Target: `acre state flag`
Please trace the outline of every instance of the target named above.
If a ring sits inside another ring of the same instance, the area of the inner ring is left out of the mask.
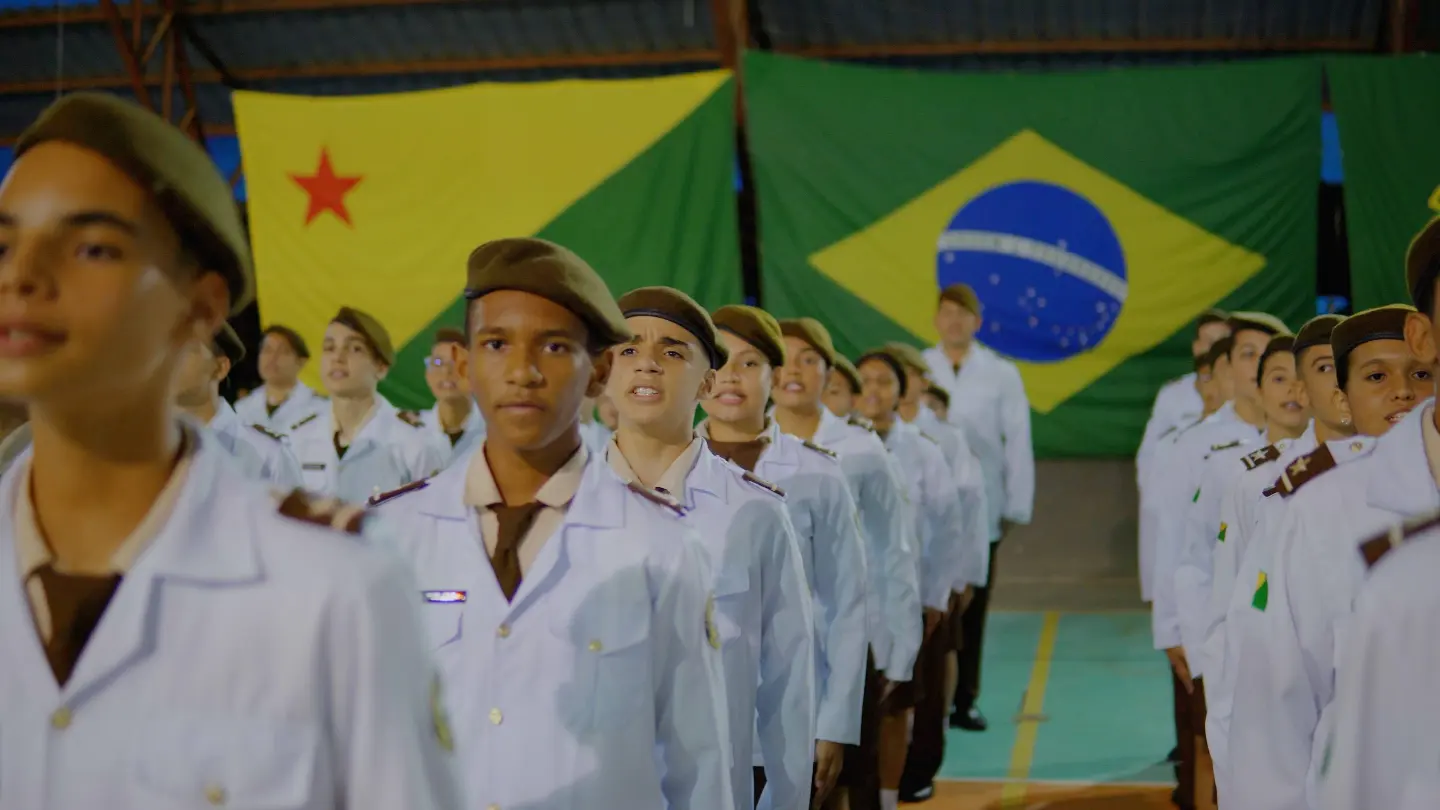
[[[939,288],[961,281],[975,288],[984,310],[979,340],[1018,365],[1031,403],[1037,453],[1048,456],[1101,456],[1133,453],[1157,389],[1167,380],[1190,370],[1191,324],[1209,306],[1269,311],[1295,324],[1313,312],[1320,131],[1320,66],[1309,59],[1187,68],[1093,71],[1062,74],[947,74],[829,64],[766,54],[749,54],[744,65],[748,129],[759,206],[764,305],[778,316],[815,315],[832,328],[838,348],[852,355],[895,338],[924,346],[936,342],[933,318]]]
[[[592,263],[617,296],[639,285],[664,284],[684,289],[710,308],[740,300],[741,281],[734,194],[733,85],[728,71],[634,80],[483,84],[395,95],[319,98],[237,91],[233,99],[246,178],[261,320],[293,327],[318,351],[327,322],[343,304],[371,313],[387,327],[399,352],[381,392],[401,407],[426,407],[433,401],[424,381],[423,366],[436,327],[462,325],[466,259],[474,247],[498,237],[536,236],[564,244]],[[306,367],[305,381],[318,385],[318,362]]]

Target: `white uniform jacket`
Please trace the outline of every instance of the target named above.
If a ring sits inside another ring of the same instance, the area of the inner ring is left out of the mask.
[[[266,389],[263,385],[237,401],[234,407],[241,420],[246,424],[259,424],[274,433],[285,434],[295,424],[313,415],[328,411],[329,400],[301,382],[296,384],[289,397],[276,408],[273,414],[269,412],[266,400]]]
[[[1166,435],[1199,420],[1203,413],[1204,403],[1196,387],[1197,374],[1193,372],[1166,383],[1157,394],[1136,456],[1137,482],[1142,488],[1147,480],[1148,466],[1158,441]]]
[[[1234,791],[1249,807],[1294,810],[1316,806],[1311,791],[1328,725],[1337,661],[1343,658],[1346,623],[1365,570],[1358,543],[1396,521],[1440,508],[1440,496],[1426,456],[1424,433],[1433,408],[1429,402],[1418,407],[1385,435],[1375,440],[1367,456],[1341,465],[1294,492],[1278,530],[1272,570],[1268,574],[1268,600],[1260,630],[1264,642],[1242,651],[1236,683],[1231,728],[1231,754]]]
[[[964,523],[959,512],[961,501],[949,466],[939,446],[916,427],[896,417],[885,440],[885,447],[895,456],[905,480],[914,529],[921,551],[917,576],[921,586],[921,600],[924,607],[944,611],[948,609],[950,594],[956,582],[964,580],[965,552]]]
[[[218,402],[216,414],[206,426],[214,435],[220,445],[229,451],[234,459],[248,475],[277,489],[287,490],[303,487],[299,464],[283,439],[263,426],[248,425],[242,422],[234,409],[223,399]]]
[[[876,668],[893,682],[910,682],[923,633],[917,564],[919,550],[906,505],[905,487],[878,435],[868,428],[844,420],[821,407],[821,421],[812,441],[837,453],[857,503],[862,534],[865,541],[868,576],[866,603],[870,642]]]
[[[933,380],[952,396],[947,418],[951,423],[965,428],[970,447],[979,461],[985,478],[985,498],[990,514],[990,541],[1000,540],[1002,520],[1027,525],[1032,517],[1035,486],[1035,470],[1030,419],[1030,408],[1019,372],[1015,365],[977,342],[957,373],[939,346],[924,351]]]
[[[437,406],[420,413],[420,420],[424,429],[430,432],[438,444],[446,452],[445,463],[446,467],[458,460],[468,458],[474,450],[480,446],[484,439],[486,432],[485,421],[477,406],[473,403],[459,439],[452,443],[450,436],[444,432],[439,419]]]
[[[398,550],[417,570],[419,604],[442,671],[453,716],[457,757],[471,810],[489,807],[577,810],[600,808],[732,810],[728,737],[719,656],[711,644],[709,569],[696,539],[677,517],[631,490],[592,455],[560,529],[541,548],[511,601],[506,600],[487,557],[477,512],[464,503],[468,459],[459,461],[423,484],[375,507],[399,540]]]
[[[959,513],[963,521],[964,554],[960,578],[952,587],[958,592],[969,586],[984,587],[988,582],[989,556],[989,509],[985,497],[984,475],[978,460],[970,449],[964,429],[940,420],[932,410],[922,405],[914,423],[924,434],[933,438],[940,447],[951,469],[952,476],[960,496]]]
[[[245,476],[203,434],[171,516],[124,577],[67,685],[57,688],[20,583],[12,515],[24,469],[18,463],[0,482],[0,661],[0,810],[150,810],[215,806],[309,810],[458,810],[463,806],[445,743],[449,739],[437,692],[434,660],[425,648],[412,577],[401,561],[368,547],[360,538],[280,515],[273,495]]]
[[[342,459],[335,448],[336,429],[330,408],[293,426],[289,435],[291,448],[300,463],[306,489],[352,502],[364,502],[372,496],[433,475],[446,466],[446,451],[432,433],[405,420],[385,398],[377,395],[372,416],[353,438]]]

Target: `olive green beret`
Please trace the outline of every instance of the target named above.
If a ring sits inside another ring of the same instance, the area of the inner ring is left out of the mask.
[[[331,319],[331,323],[336,323],[347,327],[361,335],[379,360],[387,366],[393,365],[395,352],[389,333],[378,320],[366,313],[350,307],[342,307],[336,315]]]
[[[1346,318],[1334,327],[1330,339],[1337,366],[1345,365],[1348,361],[1348,355],[1361,345],[1370,342],[1382,340],[1404,340],[1404,326],[1409,315],[1417,311],[1412,306],[1396,304],[1366,310]]]
[[[854,364],[846,357],[837,353],[835,356],[835,362],[832,368],[838,372],[848,381],[853,394],[859,394],[862,388],[858,372]]]
[[[1235,312],[1230,314],[1227,322],[1233,334],[1243,330],[1258,331],[1270,336],[1290,333],[1289,329],[1281,320],[1270,314],[1257,312]]]
[[[1263,377],[1266,364],[1271,357],[1277,354],[1286,353],[1294,354],[1294,348],[1296,340],[1295,336],[1287,334],[1280,334],[1272,337],[1263,351],[1257,369],[1257,385]]]
[[[944,407],[948,408],[951,403],[951,396],[948,390],[933,383],[926,388],[926,393],[940,401]]]
[[[886,364],[897,375],[899,395],[903,399],[908,391],[908,376],[906,372],[905,364],[892,350],[887,343],[888,346],[868,351],[858,358],[855,364],[857,368],[857,380],[858,378],[858,367],[871,360],[877,360]]]
[[[899,341],[892,341],[886,343],[882,350],[893,356],[905,366],[913,369],[926,377],[930,374],[928,364],[919,350],[913,346]]]
[[[950,301],[978,315],[982,314],[982,305],[972,287],[963,283],[956,283],[943,288],[939,295],[939,302]]]
[[[625,318],[647,316],[657,317],[671,322],[685,329],[697,338],[709,356],[712,369],[722,368],[728,360],[728,350],[718,341],[715,324],[708,312],[689,296],[677,289],[661,286],[654,286],[635,289],[621,297],[617,303]]]
[[[246,357],[246,350],[243,343],[238,334],[228,323],[224,323],[214,337],[213,348],[218,355],[223,355],[229,360],[232,367],[240,363]]]
[[[1408,247],[1405,260],[1407,289],[1416,301],[1421,300],[1427,296],[1418,295],[1418,289],[1423,282],[1434,283],[1437,273],[1440,273],[1440,216],[1428,221],[1426,226],[1416,235]]]
[[[593,347],[607,348],[630,340],[632,336],[610,291],[598,273],[578,255],[559,245],[536,238],[509,238],[489,242],[476,248],[469,257],[465,298],[473,301],[491,292],[509,290],[525,292],[547,299],[569,310],[587,325]]]
[[[159,116],[133,103],[105,93],[74,93],[57,100],[18,138],[13,152],[17,159],[36,146],[49,141],[61,141],[85,148],[105,158],[150,192],[185,246],[204,269],[220,273],[229,284],[232,315],[253,301],[254,279],[247,236],[231,187],[199,144]]]
[[[265,336],[273,334],[279,335],[289,343],[297,356],[307,359],[311,356],[307,345],[298,332],[287,326],[276,324],[272,324],[263,331]]]
[[[1343,316],[1332,314],[1324,314],[1315,317],[1305,323],[1296,334],[1293,350],[1297,355],[1306,349],[1321,345],[1329,345],[1332,332],[1336,326],[1344,320]]]
[[[838,364],[832,338],[827,330],[817,319],[807,317],[792,319],[784,319],[778,323],[783,336],[795,337],[805,342],[822,355],[827,365],[833,367]]]
[[[744,305],[727,305],[715,311],[711,317],[717,328],[730,332],[744,340],[763,354],[772,367],[778,368],[786,363],[786,349],[779,324],[772,315],[758,308]]]

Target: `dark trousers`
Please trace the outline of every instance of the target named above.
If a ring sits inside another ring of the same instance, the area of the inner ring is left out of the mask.
[[[1177,785],[1176,798],[1180,800],[1180,810],[1193,810],[1195,790],[1196,740],[1197,734],[1203,734],[1203,719],[1198,730],[1194,724],[1194,709],[1195,697],[1187,692],[1182,681],[1171,668],[1174,706],[1174,717],[1179,761],[1174,766]],[[1203,695],[1200,700],[1203,707]]]
[[[948,725],[949,702],[943,688],[946,672],[946,660],[954,645],[954,635],[950,627],[952,614],[947,613],[927,640],[922,644],[915,667],[919,675],[918,679],[925,684],[914,709],[911,738],[901,782],[901,794],[915,792],[932,783],[944,760],[946,729]]]
[[[990,589],[997,580],[997,552],[1003,538],[989,545],[989,586],[975,588],[971,602],[960,618],[960,636],[965,641],[958,653],[958,678],[954,703],[955,711],[963,714],[973,706],[980,694],[981,680],[981,663]]]
[[[862,721],[859,745],[845,747],[843,765],[836,789],[848,790],[850,810],[880,810],[879,749],[879,734],[884,715],[881,699],[886,681],[876,668],[873,654],[868,656],[866,678],[862,700]]]

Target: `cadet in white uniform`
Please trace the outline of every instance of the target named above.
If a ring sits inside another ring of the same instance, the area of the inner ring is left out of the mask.
[[[437,435],[424,429],[417,414],[398,410],[376,391],[394,359],[394,349],[387,331],[373,317],[349,307],[342,307],[327,327],[321,357],[322,376],[332,396],[329,408],[290,427],[290,444],[301,465],[306,489],[348,500],[364,500],[375,494],[426,478],[445,467],[448,449]]]
[[[1029,524],[1033,510],[1035,473],[1028,400],[1017,368],[975,339],[982,324],[982,305],[974,290],[962,283],[941,290],[934,322],[942,343],[923,352],[933,381],[951,393],[950,422],[965,429],[970,447],[979,461],[985,482],[985,501],[990,519],[988,581],[994,583],[996,550],[1008,524]],[[990,588],[978,587],[961,620],[965,644],[961,653],[954,725],[967,730],[983,731],[988,723],[975,705],[980,691],[980,669]]]
[[[280,504],[231,465],[225,452],[174,416],[172,379],[188,343],[205,341],[254,295],[246,237],[228,184],[193,140],[158,117],[112,95],[74,93],[58,101],[17,141],[16,160],[0,188],[0,298],[6,313],[25,313],[27,328],[4,328],[0,396],[27,403],[34,445],[0,482],[0,659],[5,662],[0,688],[0,807],[4,810],[153,810],[160,807],[280,807],[310,810],[459,810],[462,804],[445,748],[450,744],[431,660],[423,647],[412,582],[400,563],[331,528],[358,529],[359,509],[337,512],[294,494]]]
[[[582,400],[599,392],[611,367],[606,348],[630,336],[603,280],[583,260],[562,247],[534,239],[505,239],[479,246],[469,258],[466,290],[469,351],[457,357],[489,427],[482,447],[435,477],[374,498],[383,517],[398,524],[402,553],[419,571],[425,617],[456,712],[454,734],[471,810],[490,807],[589,810],[593,808],[733,810],[729,781],[731,764],[719,660],[720,634],[700,543],[676,516],[677,502],[619,480],[579,441],[578,414]]]
[[[1320,478],[1313,477],[1336,462],[1329,451],[1300,458],[1287,471],[1290,499],[1278,528],[1271,570],[1266,573],[1266,596],[1258,643],[1244,646],[1237,671],[1231,723],[1231,771],[1234,793],[1255,808],[1303,808],[1316,806],[1309,792],[1319,761],[1333,688],[1337,649],[1364,567],[1354,548],[1359,540],[1399,519],[1440,507],[1440,501],[1427,458],[1427,444],[1435,443],[1434,457],[1440,457],[1440,437],[1433,425],[1433,406],[1415,407],[1434,387],[1432,363],[1419,361],[1403,340],[1407,319],[1425,320],[1408,307],[1394,306],[1358,313],[1335,327],[1331,337],[1340,389],[1359,433],[1383,434],[1366,458],[1347,463]]]
[[[725,672],[733,762],[733,797],[735,810],[807,810],[811,794],[815,718],[814,617],[799,544],[779,488],[712,454],[693,429],[696,404],[713,389],[714,370],[723,367],[728,356],[708,313],[682,292],[666,287],[645,287],[627,293],[617,301],[634,338],[612,350],[614,370],[606,388],[619,413],[619,426],[606,454],[611,468],[625,481],[651,487],[677,498],[688,510],[684,521],[696,530],[714,568],[714,588]],[[755,799],[752,744],[756,725],[768,782],[758,804]]]
[[[470,455],[483,439],[485,432],[485,422],[464,378],[458,373],[456,353],[467,351],[464,333],[451,327],[437,330],[433,340],[431,352],[426,358],[426,382],[436,400],[435,406],[420,414],[420,421],[448,450],[445,466]]]
[[[830,412],[841,419],[848,419],[855,414],[855,399],[861,393],[858,373],[851,362],[842,355],[835,353],[835,363],[829,368],[822,396],[823,403]]]
[[[855,372],[850,362],[835,352],[829,332],[815,319],[804,318],[780,321],[787,357],[771,395],[776,402],[772,415],[782,431],[836,452],[857,502],[869,576],[866,600],[869,628],[870,652],[862,708],[860,744],[847,747],[839,784],[851,810],[870,810],[879,806],[879,738],[882,721],[881,702],[890,686],[910,682],[922,637],[922,617],[917,570],[918,547],[912,537],[903,484],[892,459],[867,421],[851,416],[840,416],[822,401],[838,373],[847,400],[852,399],[849,376]],[[850,407],[842,404],[839,411],[849,415]]]
[[[288,491],[302,486],[299,465],[280,436],[259,425],[244,425],[230,405],[219,394],[219,384],[246,354],[238,335],[225,323],[211,343],[194,343],[182,359],[176,382],[176,405],[208,430],[246,474],[277,489]]]
[[[244,423],[261,425],[273,433],[284,434],[293,425],[328,408],[328,401],[298,379],[298,375],[310,358],[310,353],[304,340],[294,329],[273,323],[265,329],[257,361],[257,369],[264,384],[236,402],[235,409]]]
[[[858,530],[856,505],[835,452],[784,433],[766,415],[776,371],[787,363],[786,348],[779,324],[767,312],[748,306],[725,306],[711,314],[730,358],[717,372],[712,392],[701,404],[708,417],[695,428],[712,452],[782,489],[798,539],[815,612],[817,715],[815,757],[814,802],[823,801],[834,786],[842,768],[845,745],[858,745],[861,734],[861,713],[868,647],[865,605],[866,571],[865,549]],[[763,758],[756,746],[756,795],[764,783]]]

